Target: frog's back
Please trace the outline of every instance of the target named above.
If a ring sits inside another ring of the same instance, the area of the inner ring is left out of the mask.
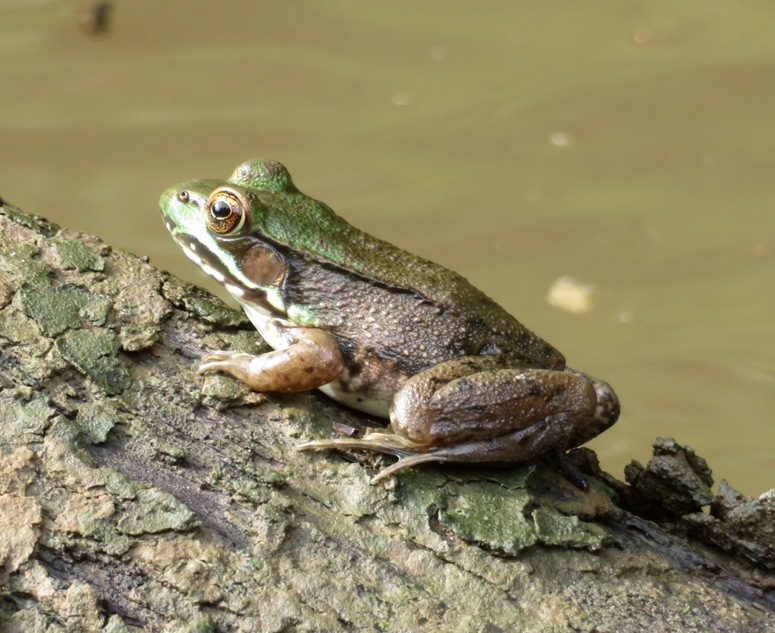
[[[393,265],[389,266],[382,265],[377,272],[381,279],[391,274],[397,278],[390,282],[398,288],[402,280],[408,292],[414,291],[440,313],[449,313],[450,318],[463,324],[459,337],[464,340],[465,353],[497,355],[513,363],[556,369],[563,369],[566,361],[560,352],[532,332],[498,304],[457,273],[364,233],[364,242],[388,255]]]
[[[410,344],[406,339],[413,331],[417,340],[430,332],[436,335],[424,348],[434,347],[432,356],[496,355],[513,364],[556,369],[565,368],[565,358],[553,347],[530,331],[496,303],[458,274],[353,227],[324,204],[300,194],[300,198],[293,206],[294,220],[308,225],[305,232],[310,238],[291,258],[286,288],[291,303],[320,306],[317,316],[346,338],[350,337],[350,330],[367,328],[368,314],[382,326],[379,338],[385,337],[386,324],[392,324],[398,339],[393,347]],[[310,267],[309,256],[322,265]],[[445,358],[428,358],[430,365]]]

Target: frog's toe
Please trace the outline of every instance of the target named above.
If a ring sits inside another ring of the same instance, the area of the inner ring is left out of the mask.
[[[234,351],[213,351],[205,354],[201,357],[200,363],[196,370],[196,374],[199,375],[216,371],[228,371],[230,367],[239,361],[240,357],[245,357],[250,358],[250,355]]]
[[[302,451],[311,450],[321,450],[325,449],[346,450],[359,449],[392,454],[400,457],[406,455],[411,454],[413,451],[397,442],[394,435],[386,433],[371,433],[363,438],[346,438],[319,440],[315,440],[303,443],[296,446],[296,450]]]
[[[382,470],[370,479],[370,484],[373,485],[391,476],[399,470],[423,463],[430,462],[446,461],[437,454],[431,453],[419,453],[417,454],[409,454],[401,457],[394,463]]]
[[[300,451],[325,449],[346,450],[358,449],[390,454],[400,458],[395,462],[378,473],[369,481],[372,485],[387,478],[399,470],[422,463],[434,461],[446,461],[444,451],[436,452],[419,452],[401,442],[396,435],[389,433],[377,433],[371,432],[362,439],[356,438],[350,438],[315,440],[296,445],[296,449]]]

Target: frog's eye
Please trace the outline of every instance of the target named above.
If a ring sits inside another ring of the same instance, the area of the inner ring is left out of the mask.
[[[245,219],[245,212],[242,200],[233,193],[226,191],[221,191],[213,194],[207,205],[207,222],[210,229],[219,234],[224,234],[238,231],[243,226]]]

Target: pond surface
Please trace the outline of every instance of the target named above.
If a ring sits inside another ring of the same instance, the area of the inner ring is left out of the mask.
[[[185,0],[116,2],[108,32],[94,37],[81,31],[75,15],[89,3],[0,0],[0,196],[69,227],[89,231],[193,282],[205,279],[173,244],[159,218],[157,199],[166,186],[195,177],[223,178],[249,157],[284,161],[302,190],[324,201],[358,227],[459,271],[567,355],[570,364],[609,380],[620,395],[624,410],[618,425],[591,443],[606,469],[619,476],[630,458],[646,460],[654,437],[671,436],[708,458],[716,473],[749,495],[775,486],[775,37],[775,4],[728,1],[493,2],[482,5],[454,0],[315,3],[272,1],[250,3]],[[546,293],[564,275],[591,289],[589,309],[580,314],[549,305]]]

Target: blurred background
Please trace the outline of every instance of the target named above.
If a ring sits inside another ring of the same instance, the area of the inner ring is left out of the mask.
[[[91,232],[197,284],[206,280],[173,243],[159,217],[157,198],[168,185],[194,178],[226,178],[240,162],[253,158],[281,160],[304,192],[323,200],[354,225],[458,271],[564,353],[571,365],[612,382],[624,406],[620,423],[592,443],[606,469],[621,478],[623,466],[632,459],[647,460],[655,436],[675,437],[709,460],[715,476],[754,496],[775,484],[775,4],[741,0],[490,2],[477,4],[455,0],[360,2],[149,0],[116,1],[104,8],[87,2],[0,0],[0,197],[67,227]]]

